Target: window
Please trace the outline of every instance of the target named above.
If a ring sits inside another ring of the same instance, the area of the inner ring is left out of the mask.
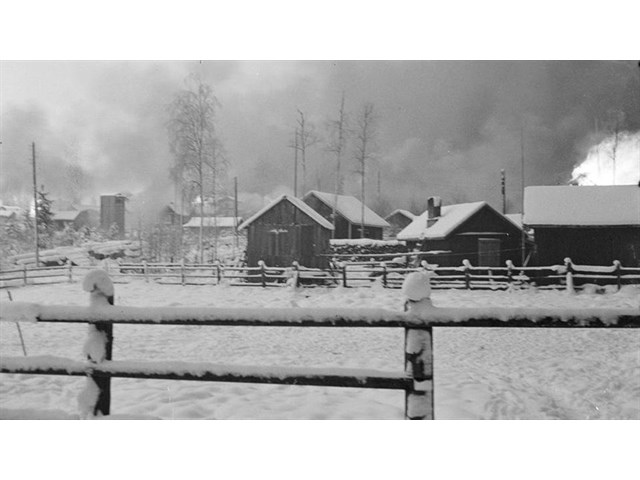
[[[500,252],[501,242],[499,239],[487,238],[478,238],[478,266],[487,267],[496,267],[500,266]]]

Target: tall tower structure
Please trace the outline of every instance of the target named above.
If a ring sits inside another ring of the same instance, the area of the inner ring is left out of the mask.
[[[121,194],[116,194],[114,195],[103,195],[100,197],[101,201],[100,216],[100,225],[102,230],[107,231],[115,224],[118,229],[118,238],[124,238],[125,228],[125,205],[127,198]]]

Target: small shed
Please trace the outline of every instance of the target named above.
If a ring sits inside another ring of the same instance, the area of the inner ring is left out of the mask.
[[[484,201],[443,206],[439,197],[429,197],[428,202],[428,209],[416,218],[396,236],[398,240],[406,241],[409,248],[418,248],[424,252],[434,252],[432,257],[427,256],[428,261],[447,267],[460,266],[465,258],[475,266],[497,267],[505,265],[506,260],[510,260],[517,265],[521,264],[523,231],[517,223],[497,211]]]
[[[100,213],[95,209],[86,209],[82,210],[69,210],[53,212],[52,221],[56,230],[63,230],[68,227],[78,230],[84,227],[93,228],[97,228],[100,223]]]
[[[524,207],[524,224],[533,228],[536,247],[535,264],[540,265],[562,264],[568,256],[575,264],[592,265],[611,265],[614,260],[620,261],[623,266],[640,267],[640,186],[632,185],[619,185],[617,186],[534,186],[525,188]]]
[[[389,223],[389,227],[385,229],[385,236],[389,238],[393,238],[401,231],[405,228],[415,219],[415,215],[407,210],[401,209],[396,209],[383,219]]]
[[[328,258],[319,255],[329,253],[329,243],[333,229],[333,225],[300,199],[287,195],[282,195],[246,220],[238,229],[242,230],[247,229],[247,262],[249,266],[256,266],[261,259],[269,266],[289,267],[295,260],[302,266],[316,268],[324,268],[328,266]]]
[[[335,233],[334,238],[339,239],[361,238],[362,212],[362,202],[353,196],[340,195],[312,190],[303,197],[303,201],[309,205],[331,224],[333,224],[333,216],[334,204],[336,213]],[[383,240],[383,229],[389,227],[389,223],[374,212],[364,205],[364,238],[374,239],[379,240]]]

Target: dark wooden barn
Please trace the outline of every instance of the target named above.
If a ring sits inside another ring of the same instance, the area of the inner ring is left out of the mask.
[[[424,256],[428,261],[445,267],[460,266],[465,259],[470,261],[473,266],[503,267],[508,259],[516,265],[521,265],[522,249],[522,228],[513,221],[498,212],[485,202],[478,202],[441,206],[439,197],[430,197],[428,201],[428,209],[397,235],[398,240],[406,241],[409,248],[417,248],[425,252],[439,252]]]
[[[261,259],[269,266],[289,267],[295,260],[303,267],[322,268],[328,267],[328,259],[318,255],[329,253],[329,241],[332,235],[333,225],[301,200],[287,195],[283,195],[246,220],[238,229],[242,230],[247,229],[247,262],[249,266],[257,266]]]
[[[312,190],[303,197],[303,201],[309,205],[331,224],[333,224],[333,213],[335,204],[336,218],[334,238],[339,239],[343,239],[362,238],[361,232],[362,222],[362,202],[353,196],[341,195],[336,195],[332,193],[322,192]],[[364,238],[380,240],[383,239],[383,230],[390,226],[387,222],[365,205],[364,210]]]
[[[525,192],[525,212],[524,223],[533,229],[536,247],[534,258],[534,265],[549,265],[562,264],[568,256],[574,264],[591,265],[612,265],[614,260],[620,261],[623,266],[640,267],[640,187],[635,185],[621,186],[544,186],[526,187]]]

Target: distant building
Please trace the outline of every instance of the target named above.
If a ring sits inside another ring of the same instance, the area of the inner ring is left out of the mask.
[[[329,253],[329,243],[333,229],[333,225],[300,199],[286,195],[282,195],[246,220],[238,229],[247,231],[247,262],[249,266],[256,266],[261,259],[269,266],[290,267],[295,260],[301,265],[307,267],[323,268],[328,266],[328,258],[320,255]]]
[[[125,214],[127,197],[122,194],[114,194],[112,195],[102,195],[100,198],[101,202],[100,209],[100,226],[103,231],[108,231],[114,224],[118,229],[120,239],[124,237],[125,227]]]
[[[190,220],[191,216],[190,212],[186,209],[181,212],[179,207],[176,207],[173,202],[167,205],[161,209],[159,216],[159,223],[163,225],[171,225],[178,226],[186,223]]]
[[[79,230],[84,227],[95,228],[99,226],[100,222],[100,215],[98,211],[93,209],[85,209],[81,210],[54,211],[52,220],[56,230],[63,230],[68,227],[74,228],[75,230]]]
[[[574,264],[595,265],[612,265],[614,260],[620,261],[623,266],[640,267],[640,187],[635,185],[621,186],[533,186],[525,188],[524,207],[524,223],[533,229],[536,246],[535,265],[549,265],[562,264],[568,256]]]
[[[215,202],[213,197],[204,197],[203,216],[221,216],[233,217],[235,214],[235,198],[227,195],[222,195],[215,198]],[[201,203],[199,195],[191,204],[192,215],[200,216],[200,205]],[[242,208],[241,202],[238,202],[238,209]]]
[[[234,234],[236,229],[242,222],[242,217],[192,217],[188,222],[183,225],[184,229],[195,231],[199,231],[202,222],[203,229],[209,234],[216,230],[218,234]]]
[[[385,238],[394,238],[397,234],[411,223],[415,218],[414,214],[406,210],[401,209],[397,209],[384,218],[390,226],[384,230]]]
[[[443,206],[439,197],[429,197],[428,202],[428,209],[422,214],[418,216],[404,229],[396,235],[398,240],[406,241],[409,248],[417,248],[425,252],[439,252],[426,255],[427,261],[444,266],[460,266],[465,259],[470,261],[472,265],[493,267],[504,266],[506,261],[510,260],[517,265],[521,264],[522,250],[522,229],[518,224],[501,214],[484,201]]]
[[[334,204],[336,213],[335,232],[334,238],[338,239],[349,238],[361,238],[362,212],[362,202],[353,196],[340,195],[312,190],[303,197],[303,201],[310,206],[333,225],[333,216]],[[374,239],[379,240],[383,239],[383,229],[391,226],[386,221],[370,209],[364,205],[364,238]]]
[[[0,204],[0,225],[4,225],[13,222],[17,221],[24,211],[19,207]]]

